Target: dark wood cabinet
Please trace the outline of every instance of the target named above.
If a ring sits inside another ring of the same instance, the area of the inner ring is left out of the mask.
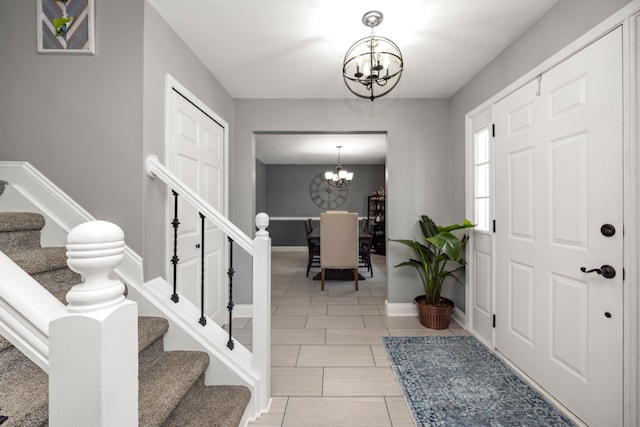
[[[372,195],[368,197],[368,211],[367,218],[370,228],[372,236],[372,248],[376,253],[384,255],[386,251],[385,224],[385,195]]]

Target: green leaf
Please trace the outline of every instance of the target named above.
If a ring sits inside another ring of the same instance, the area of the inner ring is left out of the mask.
[[[444,227],[438,227],[438,230],[442,232],[443,231],[451,231],[461,229],[472,228],[476,226],[476,225],[465,219],[462,224],[454,224]]]
[[[412,248],[414,248],[416,243],[418,243],[414,240],[402,239],[389,239],[392,241],[400,243]]]
[[[412,260],[414,259],[407,261],[405,261],[403,262],[394,266],[394,267],[409,266],[419,269],[422,269],[422,263],[416,260]]]
[[[458,261],[462,255],[462,244],[459,238],[449,232],[440,232],[435,236],[425,239],[430,243],[439,248],[446,254],[448,258],[454,261]]]
[[[476,226],[476,224],[474,224],[470,221],[466,219],[463,222],[464,229],[465,228],[472,228]]]
[[[426,215],[422,215],[420,222],[419,221],[420,225],[424,238],[435,236],[438,232],[438,228],[431,218]]]

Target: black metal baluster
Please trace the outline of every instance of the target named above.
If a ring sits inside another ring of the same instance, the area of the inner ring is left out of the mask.
[[[232,323],[234,303],[233,300],[233,278],[234,274],[233,263],[233,239],[228,236],[229,246],[229,264],[230,266],[228,270],[229,284],[229,301],[227,307],[229,314],[229,339],[227,345],[229,349],[233,350],[234,346],[234,342],[232,338]]]
[[[201,221],[201,316],[199,322],[202,326],[206,326],[206,318],[204,314],[205,296],[205,216],[200,212],[199,214]]]
[[[172,193],[174,197],[174,218],[172,222],[172,225],[174,229],[174,244],[173,257],[171,258],[171,262],[173,265],[173,294],[170,299],[175,303],[179,302],[179,297],[177,293],[177,265],[179,261],[179,257],[177,255],[177,241],[178,227],[180,223],[178,219],[178,193],[172,189]]]

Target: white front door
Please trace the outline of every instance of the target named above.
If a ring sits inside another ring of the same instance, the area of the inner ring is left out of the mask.
[[[174,89],[169,93],[167,166],[174,174],[218,211],[223,212],[224,194],[224,128]],[[179,197],[178,214],[180,223],[178,229],[177,291],[180,296],[187,299],[200,308],[202,300],[201,291],[202,276],[201,259],[202,238],[200,214],[193,206]],[[225,240],[224,233],[209,220],[205,219],[204,312],[219,324],[224,324],[227,301],[227,282],[225,269],[224,250]],[[173,200],[168,212],[173,218]],[[168,248],[173,252],[173,243]]]
[[[618,28],[543,75],[540,81],[532,82],[495,105],[496,134],[495,139],[496,297],[496,348],[529,376],[586,423],[593,426],[622,426],[623,402],[623,251],[622,30]],[[604,264],[616,270],[615,277],[606,278],[592,269],[605,273]]]

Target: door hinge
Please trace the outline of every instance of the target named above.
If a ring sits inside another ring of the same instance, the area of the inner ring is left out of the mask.
[[[492,137],[496,138],[495,137],[495,124],[492,124]]]
[[[495,328],[496,326],[496,317],[495,313],[492,317],[492,327]]]
[[[496,220],[494,219],[492,223],[493,234],[494,233],[496,232]]]

